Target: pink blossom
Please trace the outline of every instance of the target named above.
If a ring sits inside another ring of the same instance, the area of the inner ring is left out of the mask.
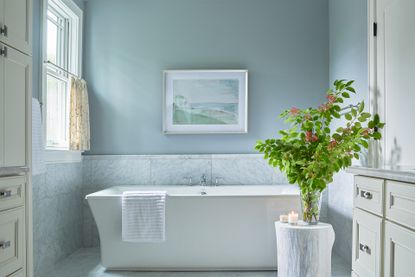
[[[299,109],[296,107],[292,107],[290,111],[291,115],[295,116],[299,113]]]
[[[329,103],[334,103],[336,100],[337,99],[335,95],[331,94],[329,94],[325,97],[328,99]]]
[[[310,131],[306,131],[305,136],[305,140],[306,142],[310,142],[312,137],[312,132]]]
[[[328,110],[329,108],[330,107],[326,104],[321,104],[323,105],[320,105],[318,109],[320,112],[324,112]]]
[[[308,142],[316,142],[318,139],[317,135],[314,134],[310,131],[306,131],[305,136],[305,141]]]
[[[329,150],[333,149],[337,144],[337,141],[334,139],[332,139],[329,144],[328,147]]]
[[[369,128],[365,128],[367,129],[363,130],[362,135],[366,137],[367,136],[368,136],[371,130]]]
[[[305,132],[305,136],[304,140],[307,142],[314,142],[318,141],[318,136],[311,131],[307,131]]]

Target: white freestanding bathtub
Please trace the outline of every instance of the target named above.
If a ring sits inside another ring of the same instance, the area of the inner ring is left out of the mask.
[[[101,245],[101,255],[102,265],[108,269],[119,270],[250,270],[276,270],[277,266],[276,241],[274,227],[274,221],[278,220],[280,214],[287,213],[292,210],[300,211],[300,201],[298,189],[292,185],[276,185],[272,186],[222,186],[205,188],[206,195],[201,195],[202,187],[196,186],[165,186],[161,187],[147,186],[126,186],[114,187],[87,195],[87,199],[98,227]],[[121,198],[123,191],[138,191],[141,190],[167,190],[166,207],[166,241],[162,243],[141,243],[123,242],[121,236]]]

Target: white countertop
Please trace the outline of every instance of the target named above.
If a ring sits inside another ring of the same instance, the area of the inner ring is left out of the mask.
[[[358,166],[354,166],[347,169],[346,172],[358,175],[386,179],[400,181],[404,182],[415,183],[415,166],[411,167],[384,167],[380,168],[368,167]]]

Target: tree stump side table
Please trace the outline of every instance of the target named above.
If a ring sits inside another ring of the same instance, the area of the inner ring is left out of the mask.
[[[296,225],[291,225],[287,223],[275,222],[277,249],[278,273],[278,277],[331,277],[331,254],[335,236],[332,225],[324,223],[319,223],[315,225],[307,225],[301,221]]]

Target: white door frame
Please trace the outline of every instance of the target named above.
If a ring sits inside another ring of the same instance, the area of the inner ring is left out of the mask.
[[[378,74],[384,74],[380,71],[382,67],[379,63],[383,63],[383,60],[378,58],[379,52],[378,44],[379,38],[384,33],[380,31],[382,27],[378,24],[379,19],[377,19],[379,0],[368,0],[368,17],[368,65],[369,87],[369,111],[373,114],[379,114],[381,120],[385,121],[385,99],[384,95],[382,96],[383,87],[379,82]],[[369,153],[370,153],[370,159],[372,166],[378,167],[385,165],[384,159],[385,155],[385,136],[387,125],[382,131],[383,136],[381,140],[372,142]]]

